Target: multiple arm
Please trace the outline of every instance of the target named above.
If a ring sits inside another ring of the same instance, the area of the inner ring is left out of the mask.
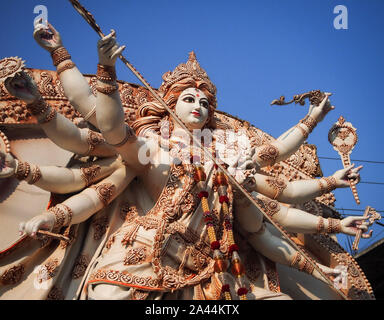
[[[32,184],[44,190],[55,193],[64,194],[78,191],[110,175],[123,165],[120,159],[116,157],[103,159],[82,165],[76,165],[71,168],[58,167],[54,166],[40,166],[14,159],[11,154],[5,154],[0,151],[0,158],[5,159],[4,163],[1,161],[4,168],[0,173],[0,178],[14,177],[20,180],[25,180],[27,183]]]
[[[122,157],[127,164],[137,168],[143,168],[139,160],[139,150],[144,142],[137,139],[133,130],[125,122],[124,117],[124,113],[116,81],[115,63],[117,58],[125,48],[125,46],[120,47],[116,42],[115,32],[113,29],[112,32],[98,41],[98,48],[99,62],[97,72],[97,84],[96,115],[98,126],[104,138]]]
[[[70,102],[84,117],[88,121],[97,127],[95,112],[96,98],[93,94],[87,81],[71,59],[71,57],[63,46],[62,40],[60,35],[50,23],[47,27],[41,24],[35,25],[33,36],[37,43],[51,54],[55,66],[56,66],[58,75],[66,96]]]
[[[45,101],[42,98],[34,81],[26,73],[21,73],[5,83],[7,90],[14,96],[26,102],[28,110],[36,117],[39,124],[46,134],[55,144],[64,149],[82,155],[92,155],[104,157],[115,156],[116,152],[113,147],[107,144],[100,134],[89,129],[80,129],[68,119],[60,114]]]
[[[326,193],[328,193],[337,188],[344,188],[349,187],[349,179],[354,179],[357,184],[360,180],[359,170],[361,170],[362,166],[356,168],[352,165],[344,169],[336,171],[332,176],[319,179],[301,180],[288,182],[278,176],[277,178],[256,173],[253,177],[254,181],[252,185],[251,184],[252,190],[283,203],[303,203],[311,200]]]
[[[277,139],[269,144],[263,145],[254,149],[252,159],[255,164],[260,167],[264,167],[286,159],[298,150],[301,145],[319,122],[320,122],[329,111],[335,109],[331,105],[328,99],[330,94],[328,92],[322,102],[317,106],[311,105],[310,110],[306,117],[303,119],[296,125],[284,133]]]
[[[252,234],[248,239],[248,241],[254,249],[266,257],[275,262],[292,267],[307,273],[320,280],[327,283],[326,279],[316,270],[310,262],[306,261],[304,257],[284,239],[275,236],[269,232],[267,228],[264,227],[258,232]],[[316,263],[322,270],[325,274],[336,274],[338,271],[327,267],[318,263]]]
[[[122,193],[135,176],[134,172],[126,166],[119,166],[111,175],[90,187],[85,189],[80,193],[73,196],[45,212],[33,218],[26,223],[22,222],[20,225],[20,232],[24,232],[34,237],[39,229],[52,230],[57,230],[66,225],[77,224],[86,220],[95,213],[100,210],[114,200],[118,195]]]

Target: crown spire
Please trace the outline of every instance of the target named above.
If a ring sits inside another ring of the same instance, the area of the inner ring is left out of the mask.
[[[164,93],[174,84],[182,80],[187,78],[191,78],[197,81],[202,81],[206,82],[208,86],[208,90],[214,95],[216,95],[216,88],[209,78],[206,72],[200,65],[197,59],[194,51],[189,53],[189,58],[187,62],[179,64],[172,72],[170,71],[167,72],[162,76],[163,82],[159,89],[160,91]]]

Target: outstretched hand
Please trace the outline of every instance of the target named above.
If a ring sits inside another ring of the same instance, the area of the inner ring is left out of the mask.
[[[98,47],[99,63],[103,65],[110,66],[114,66],[117,59],[126,47],[127,46],[119,46],[119,45],[116,41],[116,32],[113,30],[111,30],[111,33],[99,40],[97,46]]]
[[[27,103],[31,103],[37,101],[41,96],[38,89],[36,84],[30,76],[24,72],[17,73],[13,78],[8,78],[4,84],[9,93],[13,96],[26,102]]]
[[[15,172],[17,166],[16,161],[12,155],[8,153],[5,153],[0,150],[0,179],[5,178],[7,178],[13,176]]]
[[[356,184],[360,182],[360,175],[359,171],[364,167],[360,166],[356,168],[354,168],[355,164],[353,164],[343,169],[336,171],[333,175],[333,176],[336,180],[336,187],[339,188],[345,188],[350,186],[350,178],[353,182],[353,184]]]
[[[45,213],[44,213],[34,217],[28,221],[26,222],[21,222],[19,226],[19,234],[21,235],[25,234],[32,237],[36,237],[37,235],[38,230],[41,230],[52,231],[53,227],[55,223],[55,218],[53,214]]]
[[[322,121],[324,118],[330,111],[335,109],[335,107],[331,105],[331,102],[329,101],[329,97],[333,94],[329,93],[325,93],[325,97],[322,101],[319,106],[311,105],[309,111],[308,115],[312,117],[318,122]]]
[[[372,234],[372,230],[370,233],[367,234],[363,233],[368,231],[368,229],[369,223],[363,220],[367,220],[367,217],[361,216],[354,217],[350,216],[341,220],[341,232],[345,234],[355,236],[359,230],[363,230],[362,237],[363,238],[370,238]]]
[[[47,26],[41,23],[43,21],[40,21],[40,23],[36,23],[34,27],[34,29],[33,36],[36,42],[44,49],[50,52],[52,52],[56,49],[62,46],[63,46],[61,38],[59,32],[49,23],[48,22]]]

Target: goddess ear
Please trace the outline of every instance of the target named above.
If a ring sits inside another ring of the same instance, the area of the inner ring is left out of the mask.
[[[204,129],[205,128],[215,129],[216,127],[216,120],[214,114],[215,109],[210,106],[209,108],[209,112],[208,117],[204,125]]]

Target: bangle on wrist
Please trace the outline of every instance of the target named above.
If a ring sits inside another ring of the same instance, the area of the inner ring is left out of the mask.
[[[39,117],[38,119],[38,123],[41,124],[45,124],[49,122],[55,118],[57,114],[57,110],[56,112],[55,108],[49,107],[47,111],[48,111],[43,117]]]
[[[298,252],[296,252],[291,262],[290,266],[299,270],[300,271],[310,274],[312,274],[314,269],[314,267],[310,262],[310,261],[306,259]]]
[[[333,190],[336,189],[336,179],[332,176],[328,177],[326,177],[319,179],[317,179],[317,182],[320,188],[321,195],[328,193],[329,193]],[[324,187],[323,182],[325,182],[325,186]]]
[[[327,185],[326,193],[328,193],[335,189],[336,189],[336,180],[333,176],[329,176],[331,177],[322,178],[326,181]]]
[[[32,115],[37,116],[41,115],[47,111],[49,107],[48,103],[41,97],[40,98],[33,102],[26,105],[27,109],[31,112]]]
[[[329,234],[340,233],[342,228],[341,221],[340,219],[336,219],[332,218],[324,219],[324,218],[320,216],[319,219],[317,226],[317,233],[322,234]],[[324,223],[325,219],[327,222],[327,228]]]
[[[61,66],[57,68],[57,74],[59,75],[66,70],[72,69],[72,68],[76,67],[76,64],[71,61],[68,61],[68,62]]]
[[[319,216],[319,219],[317,225],[317,230],[316,228],[317,233],[322,234],[320,233],[325,233],[324,218],[321,216]]]
[[[70,225],[72,219],[73,213],[72,211],[67,205],[63,204],[59,204],[50,208],[48,211],[49,213],[54,215],[55,219],[55,223],[54,224],[53,229],[59,230],[62,227],[66,225]]]
[[[101,93],[108,95],[110,95],[117,91],[119,87],[118,86],[117,84],[112,84],[114,85],[102,86],[98,85],[96,86],[96,90]]]
[[[66,50],[62,45],[51,52],[51,56],[53,61],[54,66],[56,66],[56,67],[62,62],[66,60],[70,60],[71,58],[71,57],[67,50]]]
[[[17,166],[15,171],[15,175],[16,179],[21,180],[19,181],[25,180],[28,176],[30,172],[30,164],[27,162],[18,161],[17,164]]]
[[[307,133],[311,133],[316,126],[317,125],[317,121],[312,117],[308,115],[306,117],[299,121],[301,122],[298,122],[306,126],[307,127],[309,132]]]
[[[100,64],[98,64],[97,67],[97,78],[99,81],[108,82],[115,82],[117,78],[116,75],[115,67],[113,66],[108,66]]]
[[[32,185],[39,181],[42,176],[42,174],[40,168],[36,165],[34,165],[31,171],[31,180],[27,182],[29,183],[28,184]]]
[[[341,224],[341,220],[340,219],[328,218],[328,222],[327,233],[329,234],[340,233],[342,228]]]

